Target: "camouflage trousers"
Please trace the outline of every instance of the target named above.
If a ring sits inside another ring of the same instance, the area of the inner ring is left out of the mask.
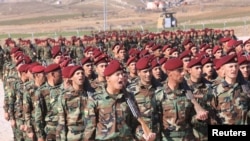
[[[173,131],[169,132],[163,132],[162,139],[162,141],[196,141],[194,136],[192,132],[193,131]]]
[[[104,140],[107,141],[133,141],[135,140],[131,137],[118,137],[116,138]],[[104,141],[102,140],[94,140],[97,141]]]
[[[24,133],[21,129],[20,131],[20,126],[23,125],[23,120],[18,119],[14,120],[16,121],[16,127],[14,128],[12,128],[14,133],[14,140],[17,141],[24,141]]]
[[[195,137],[197,140],[198,141],[207,141],[208,139],[208,127],[206,123],[202,123],[204,124],[195,125],[195,127],[193,129],[193,133]]]
[[[57,126],[55,125],[51,125],[47,124],[44,130],[46,135],[46,141],[56,141],[56,128]]]
[[[66,136],[68,137],[66,137],[68,141],[79,141],[84,139],[84,135],[83,137],[84,131],[84,125],[81,125],[77,126],[68,126],[68,131]]]

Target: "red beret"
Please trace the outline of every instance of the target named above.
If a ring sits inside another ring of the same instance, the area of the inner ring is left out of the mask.
[[[238,40],[237,42],[236,40],[235,47],[237,47],[238,45],[242,45],[243,43],[243,41],[242,40]]]
[[[63,68],[62,71],[62,77],[65,78],[70,78],[69,74],[71,73],[69,73],[72,67],[75,67],[73,66],[67,66]]]
[[[145,49],[141,51],[139,55],[140,57],[144,57],[148,55],[150,55],[149,51]]]
[[[116,72],[120,70],[124,70],[123,69],[119,61],[117,60],[112,60],[105,69],[104,72],[104,76],[109,76]]]
[[[28,69],[28,71],[32,72],[33,67],[40,65],[41,65],[41,64],[37,62],[32,62],[34,63],[29,64]]]
[[[225,37],[218,40],[220,41],[218,42],[222,43],[227,42],[233,38],[227,37]]]
[[[46,67],[44,71],[45,73],[49,73],[60,69],[60,65],[56,64],[50,64],[50,65]]]
[[[16,51],[18,52],[14,53],[14,58],[17,58],[21,56],[22,55],[24,55],[22,51]]]
[[[156,58],[154,58],[151,62],[151,68],[152,68],[156,67],[160,65],[159,62],[160,61]]]
[[[213,62],[215,66],[216,71],[217,70],[221,67],[218,63],[218,61],[221,59],[213,59]]]
[[[154,46],[155,44],[156,43],[152,41],[150,42],[149,42],[145,45],[148,46],[149,46],[149,48]]]
[[[137,58],[135,57],[131,57],[127,60],[126,65],[129,66],[131,64],[129,63],[136,62],[137,62]]]
[[[84,53],[91,52],[92,51],[93,53],[94,49],[92,46],[89,46],[85,48]]]
[[[59,55],[62,55],[61,48],[60,46],[54,46],[51,51],[52,54],[52,58],[54,58]]]
[[[214,46],[212,53],[213,52],[214,55],[218,50],[222,50],[222,48],[221,47],[217,45],[218,46]]]
[[[185,39],[182,44],[183,44],[184,47],[186,45],[193,42],[189,39]]]
[[[170,70],[171,71],[176,69],[181,68],[183,67],[183,63],[181,59],[177,58],[172,58],[168,60],[167,60],[164,65],[165,70]]]
[[[81,65],[84,65],[89,62],[93,62],[91,58],[90,57],[86,57],[81,60]]]
[[[126,50],[124,46],[120,46],[118,50],[117,51],[118,54],[121,50],[123,50],[127,51]]]
[[[136,68],[137,70],[141,70],[145,69],[150,68],[151,64],[150,63],[150,59],[147,57],[143,57],[139,59],[136,64]]]
[[[73,60],[70,58],[64,58],[64,59],[60,64],[61,67],[65,67],[69,65],[69,63]]]
[[[75,66],[71,67],[71,68],[68,75],[70,79],[72,77],[77,70],[82,70],[84,69],[80,66]]]
[[[239,66],[240,65],[244,63],[249,63],[249,61],[246,56],[238,56],[238,60],[237,58],[238,62]]]
[[[115,43],[112,48],[113,51],[115,47],[115,46],[120,45],[119,43]]]
[[[236,62],[236,58],[237,59],[235,54],[231,55],[227,55],[220,58],[216,63],[216,69],[218,69],[222,66],[228,63],[235,62]]]
[[[159,64],[162,65],[167,61],[167,58],[164,57],[159,60]]]
[[[246,40],[243,44],[245,47],[245,45],[250,43],[250,39]]]
[[[162,49],[163,52],[167,49],[172,47],[169,45],[164,45]]]
[[[101,63],[107,63],[108,61],[108,56],[105,54],[100,55],[98,58],[97,57],[94,61],[94,65],[97,65]]]
[[[201,65],[201,59],[197,59],[193,58],[195,59],[190,59],[192,60],[188,63],[187,68],[192,68],[192,67],[197,65]]]
[[[208,63],[213,63],[212,59],[208,57],[204,58],[201,60],[201,62],[202,66]]]
[[[179,52],[177,48],[172,48],[169,54],[171,55],[171,54],[175,52]]]
[[[236,52],[234,47],[229,48],[226,52],[226,54],[230,54],[232,52]]]
[[[18,68],[19,73],[20,72],[27,72],[28,70],[28,66],[30,65],[26,64],[24,64],[22,65]]]
[[[158,49],[161,49],[163,47],[160,45],[155,45],[152,47],[152,51],[154,51]]]
[[[191,57],[191,51],[190,50],[186,50],[180,54],[179,59],[182,59],[186,57]]]
[[[45,67],[41,65],[37,65],[35,66],[31,69],[32,74],[33,73],[40,73],[44,72],[45,68]]]
[[[21,48],[17,47],[15,47],[11,49],[10,53],[11,55],[17,52],[18,51],[22,51]]]
[[[93,55],[95,59],[96,58],[100,56],[101,54],[102,56],[102,52],[98,49],[97,49],[93,51]]]
[[[230,41],[229,39],[227,46],[233,48],[234,48],[236,43],[237,43],[237,40],[231,39]]]

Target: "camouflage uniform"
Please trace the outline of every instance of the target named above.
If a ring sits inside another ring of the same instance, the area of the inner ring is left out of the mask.
[[[5,62],[4,59],[4,51],[1,47],[1,44],[0,46],[0,79],[4,80],[3,79],[3,67]]]
[[[101,83],[98,79],[98,77],[92,81],[90,81],[90,83],[91,87],[97,91],[100,91],[105,84],[106,86],[106,81],[102,82]]]
[[[83,140],[83,134],[85,125],[86,125],[84,117],[84,108],[86,107],[88,96],[88,92],[84,91],[76,91],[71,87],[63,92],[59,99],[59,104],[58,111],[59,119],[57,129],[57,140],[65,141],[64,140],[70,141],[70,140],[74,141],[79,140]]]
[[[192,82],[191,79],[188,79],[187,82],[188,86],[191,88],[193,95],[198,97],[200,98],[196,98],[197,101],[205,110],[210,111],[211,111],[211,107],[208,102],[209,98],[210,100],[212,96],[212,84],[208,81],[202,78],[200,82],[196,83]],[[210,124],[209,119],[208,119],[204,121],[199,121],[195,120],[191,121],[193,122],[193,132],[196,138],[200,141],[207,141],[208,139],[208,132],[207,127],[208,129],[208,124]]]
[[[243,92],[241,87],[237,81],[234,85],[230,85],[224,80],[214,89],[213,93],[214,97],[211,102],[211,104],[215,110],[215,112],[218,118],[217,120],[217,124],[222,125],[228,124],[229,125],[245,125],[249,124],[246,119],[247,119],[247,114],[249,111],[249,103],[250,101],[248,96],[247,98],[247,94]]]
[[[171,140],[172,141],[188,140],[190,141],[195,140],[195,138],[192,132],[191,121],[193,116],[195,115],[194,108],[190,100],[188,100],[185,94],[185,92],[182,85],[180,84],[179,89],[172,91],[166,84],[163,88],[155,90],[156,96],[156,101],[158,105],[156,106],[159,108],[162,128],[161,130],[162,136],[162,140],[165,141]]]
[[[58,99],[62,92],[62,88],[61,90],[60,87],[62,85],[52,86],[51,86],[47,83],[46,82],[43,86],[38,89],[37,90],[35,94],[36,99],[35,104],[35,120],[36,130],[38,138],[46,138],[46,140],[56,140],[56,129],[58,122]]]
[[[131,123],[134,120],[131,112],[127,104],[123,93],[122,93],[115,95],[109,95],[104,87],[99,91],[94,93],[92,97],[90,97],[88,101],[87,106],[84,111],[84,113],[86,120],[87,125],[86,126],[84,133],[84,140],[88,141],[91,140],[98,140],[121,141],[128,141],[132,140]]]
[[[10,96],[9,103],[10,116],[10,120],[15,120],[16,124],[16,127],[14,129],[14,137],[19,141],[24,139],[24,135],[22,130],[20,130],[20,126],[23,125],[24,125],[24,121],[23,106],[23,100],[24,86],[25,82],[21,81],[21,79],[19,79],[19,80],[15,82],[9,90],[9,92],[8,92]]]
[[[27,131],[25,132],[29,133],[33,132],[34,136],[33,140],[37,140],[37,138],[35,130],[35,103],[34,103],[36,99],[35,95],[35,91],[39,88],[35,85],[35,82],[33,81],[29,81],[29,83],[26,83],[25,88],[23,102],[24,115],[25,123],[26,127],[27,125]]]
[[[156,102],[154,97],[155,95],[154,91],[155,91],[157,86],[156,86],[153,84],[149,86],[145,86],[141,83],[140,79],[137,83],[132,84],[127,87],[128,91],[134,95],[135,99],[136,102],[138,106],[143,119],[152,132],[157,133],[158,133],[157,138],[159,141],[160,137],[160,127],[159,122],[158,111],[156,111]],[[135,131],[136,139],[139,140],[144,140],[143,135],[144,133],[140,124],[137,122],[135,127],[136,127]]]

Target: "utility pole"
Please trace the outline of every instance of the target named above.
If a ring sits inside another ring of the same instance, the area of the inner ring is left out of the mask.
[[[104,28],[103,26],[104,30],[105,31],[106,31],[107,23],[107,0],[104,0],[104,7],[103,11],[104,17],[104,26],[103,24]]]

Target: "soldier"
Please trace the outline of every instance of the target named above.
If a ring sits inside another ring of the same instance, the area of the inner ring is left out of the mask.
[[[107,84],[99,91],[94,93],[92,97],[90,97],[84,111],[87,124],[84,133],[84,140],[88,141],[93,140],[106,140],[123,141],[132,140],[133,138],[132,130],[131,125],[132,126],[131,122],[134,120],[132,116],[131,112],[125,98],[129,95],[125,91],[122,91],[124,82],[123,81],[123,69],[120,63],[116,60],[112,60],[109,64],[105,69],[104,73]],[[148,139],[153,139],[156,137],[150,134]]]
[[[178,141],[181,140],[186,140],[193,141],[196,139],[195,138],[192,131],[191,121],[193,116],[195,115],[192,103],[190,99],[187,99],[185,92],[184,86],[182,85],[183,79],[184,81],[183,65],[182,61],[178,58],[172,58],[174,59],[169,59],[165,64],[165,69],[167,73],[168,77],[168,78],[164,86],[164,88],[158,89],[155,91],[156,95],[155,99],[157,103],[157,107],[160,112],[159,116],[161,120],[160,121],[162,129],[161,128],[162,139],[163,141],[174,140]]]
[[[238,56],[238,57],[237,61],[238,60],[239,69],[241,72],[241,73],[246,81],[248,81],[249,85],[250,83],[249,77],[250,75],[250,66],[249,62],[248,57],[244,56]]]
[[[72,67],[75,67],[73,66],[67,66],[63,68],[62,69],[62,77],[63,81],[61,85],[61,89],[68,89],[71,85],[70,81],[69,72]]]
[[[191,55],[189,50],[186,50],[184,51],[180,54],[179,59],[181,59],[183,63],[183,66],[184,78],[187,79],[189,78],[188,67],[187,66],[191,59]]]
[[[201,61],[202,66],[202,70],[204,79],[206,79],[208,82],[213,83],[215,79],[216,75],[216,73],[214,67],[213,60],[211,58],[207,57],[208,58],[203,58]]]
[[[52,63],[53,63],[58,64],[60,63],[62,56],[61,47],[59,46],[54,46],[51,51],[52,57]],[[51,64],[51,63],[47,63],[47,64]]]
[[[71,86],[65,90],[59,99],[59,104],[58,111],[59,119],[57,129],[57,140],[65,141],[66,140],[68,141],[83,140],[83,138],[84,128],[86,124],[85,121],[85,116],[84,107],[85,109],[87,103],[88,95],[90,95],[91,91],[89,88],[85,87],[84,86],[85,79],[84,72],[81,66],[74,66],[68,71],[71,84]]]
[[[91,87],[95,89],[101,88],[99,87],[103,85],[107,82],[106,81],[104,75],[104,71],[108,63],[107,56],[104,54],[103,54],[97,58],[94,62],[96,72],[97,76],[97,78],[93,81],[89,82],[91,83]]]
[[[28,80],[27,71],[28,66],[27,64],[23,64],[23,65],[17,67],[19,78],[19,80],[14,82],[11,88],[8,92],[10,96],[9,106],[10,114],[11,125],[14,131],[14,140],[21,141],[22,141],[25,139],[25,135],[23,133],[24,121],[23,106],[23,102],[24,86],[25,82],[29,81]]]
[[[138,79],[138,77],[136,67],[136,62],[138,61],[136,57],[130,57],[127,62],[126,64],[128,72],[128,76],[127,74],[128,78],[128,83],[130,84],[135,83]]]
[[[85,48],[84,53],[84,57],[88,57],[93,58],[93,53],[95,48],[91,46],[89,46]]]
[[[213,99],[211,100],[211,104],[215,110],[215,111],[217,118],[217,123],[215,124],[222,125],[247,125],[247,114],[249,111],[249,92],[244,90],[241,86],[241,83],[237,78],[239,70],[239,67],[235,58],[237,56],[233,55],[229,55],[222,57],[219,61],[219,62],[223,71],[225,75],[225,79],[213,90]]]
[[[58,103],[58,98],[61,94],[62,93],[62,89],[60,87],[62,76],[60,66],[57,64],[52,64],[48,66],[47,66],[45,70],[44,71],[46,75],[47,81],[43,86],[38,89],[37,90],[35,94],[36,95],[35,108],[35,120],[36,128],[38,139],[39,141],[48,140],[55,141],[56,139],[56,129],[58,122],[58,109],[57,111]]]
[[[23,104],[24,114],[25,124],[24,131],[26,131],[27,135],[27,137],[31,140],[37,140],[37,137],[35,129],[35,102],[35,91],[40,87],[46,82],[45,74],[44,73],[45,67],[44,67],[40,65],[36,65],[31,68],[31,72],[33,76],[34,80],[31,81],[30,84],[26,85],[25,87]]]
[[[152,78],[154,83],[158,83],[160,86],[163,82],[164,84],[164,82],[166,78],[164,78],[163,71],[162,72],[161,67],[159,63],[159,59],[158,58],[154,58],[151,62],[152,74]]]
[[[129,85],[127,89],[128,89],[129,93],[130,91],[134,96],[137,104],[142,115],[142,117],[148,126],[153,132],[158,133],[157,138],[160,139],[160,135],[159,130],[160,129],[159,122],[159,117],[157,116],[156,105],[155,101],[153,101],[153,98],[155,94],[154,92],[156,89],[160,84],[161,83],[155,83],[152,79],[152,69],[151,64],[149,58],[140,58],[136,64],[136,66],[138,77],[138,81]],[[144,141],[143,135],[143,131],[141,125],[138,124],[140,123],[134,123],[136,124],[135,129],[136,140]]]
[[[91,82],[92,80],[93,82],[95,78],[96,80],[96,76],[94,72],[94,68],[93,64],[94,66],[93,62],[94,63],[92,58],[88,57],[86,57],[82,59],[81,62],[82,67],[84,71],[84,74],[87,80]]]
[[[214,47],[212,51],[213,55],[213,57],[216,59],[220,59],[222,57],[223,53],[223,51],[221,47],[217,45],[215,46]]]
[[[158,58],[161,58],[162,56],[162,46],[160,45],[156,45],[152,47],[153,55]]]

